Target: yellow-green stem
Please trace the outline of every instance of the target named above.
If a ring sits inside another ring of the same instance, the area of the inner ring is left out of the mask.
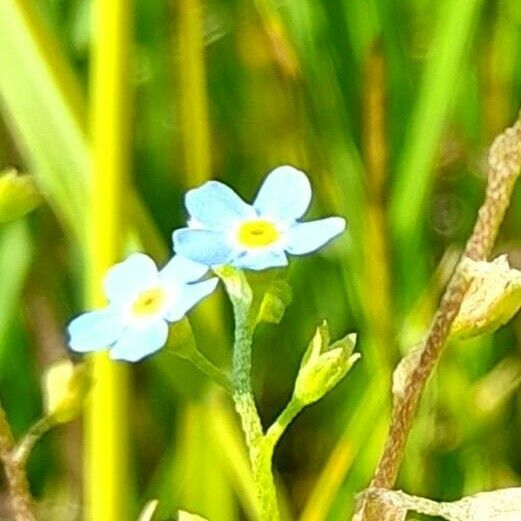
[[[93,7],[94,32],[91,77],[92,185],[88,243],[87,284],[87,298],[90,308],[105,305],[102,283],[107,268],[120,258],[121,246],[121,202],[128,162],[128,80],[129,76],[128,63],[131,40],[131,3],[121,0],[95,0]],[[86,417],[85,486],[85,520],[90,521],[124,521],[128,516],[126,506],[128,502],[127,469],[127,374],[125,366],[110,361],[107,352],[92,355],[93,386]]]
[[[296,399],[293,396],[287,405],[276,420],[269,428],[265,436],[266,441],[265,450],[270,451],[272,454],[275,447],[280,438],[294,418],[301,412],[304,407],[305,406]]]

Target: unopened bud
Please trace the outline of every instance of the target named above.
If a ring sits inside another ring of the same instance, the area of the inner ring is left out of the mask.
[[[329,330],[325,321],[317,330],[306,351],[302,360],[299,372],[295,383],[294,396],[301,404],[308,405],[319,400],[339,383],[344,377],[356,361],[360,358],[360,353],[353,354],[357,335],[353,333],[329,345]]]
[[[10,170],[0,173],[0,223],[14,220],[24,215],[34,209],[39,203],[41,198],[36,188],[33,177],[29,175],[20,175],[14,170]]]
[[[44,392],[45,412],[47,416],[52,418],[57,423],[65,423],[71,420],[80,413],[84,399],[88,390],[88,381],[85,367],[82,365],[75,365],[69,360],[61,360],[50,367],[47,371],[44,377]]]

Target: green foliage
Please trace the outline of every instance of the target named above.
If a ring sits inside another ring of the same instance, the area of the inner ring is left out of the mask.
[[[124,199],[124,223],[131,231],[133,249],[142,247],[160,260],[170,248],[170,231],[186,219],[181,204],[183,190],[197,183],[187,164],[198,165],[198,183],[211,163],[211,176],[229,183],[248,197],[271,166],[289,162],[309,173],[317,196],[311,214],[339,214],[348,218],[348,233],[316,258],[293,259],[286,277],[295,294],[289,299],[285,282],[251,284],[265,326],[257,330],[254,349],[254,383],[264,424],[269,424],[287,401],[304,346],[321,317],[327,317],[334,338],[341,331],[358,331],[357,350],[364,354],[346,380],[294,422],[276,452],[275,467],[280,470],[281,499],[287,520],[334,521],[346,519],[353,507],[353,496],[368,484],[387,429],[391,369],[428,325],[451,263],[450,252],[464,243],[482,196],[484,154],[493,136],[513,119],[521,93],[521,20],[518,1],[319,0],[235,2],[205,1],[202,46],[193,39],[191,48],[204,51],[208,121],[194,121],[200,145],[190,143],[186,132],[190,95],[180,62],[178,2],[137,2],[134,34],[133,167]],[[88,28],[88,0],[43,1],[3,0],[0,16],[0,50],[0,89],[0,170],[15,165],[35,176],[47,204],[26,218],[0,227],[0,393],[20,432],[40,414],[42,397],[34,395],[34,373],[67,353],[62,331],[66,321],[79,311],[82,288],[78,282],[84,242],[90,155],[88,114],[84,93],[88,91],[89,46],[96,33]],[[173,517],[180,508],[200,513],[212,521],[259,517],[245,451],[231,406],[209,381],[169,352],[164,352],[134,369],[131,448],[135,465],[130,504],[158,497],[158,519]],[[425,397],[408,448],[399,486],[423,496],[452,500],[472,491],[510,486],[521,478],[519,402],[519,318],[495,332],[451,344]],[[62,485],[81,470],[81,460],[60,457],[64,431],[53,431],[31,459],[32,485],[45,504],[77,504],[79,492]],[[231,310],[215,296],[191,321],[198,348],[224,368],[230,365],[229,339],[220,334],[232,331]],[[498,251],[508,251],[513,268],[519,268],[521,194],[519,190],[498,242]],[[209,147],[210,157],[185,158],[187,143],[199,151]],[[70,437],[71,451],[80,452],[78,441]]]

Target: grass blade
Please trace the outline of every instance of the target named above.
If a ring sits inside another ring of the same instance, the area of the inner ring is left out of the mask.
[[[132,33],[132,11],[125,0],[99,1],[94,3],[94,30],[92,72],[91,118],[92,130],[92,187],[89,213],[91,225],[86,236],[88,256],[86,274],[87,306],[96,308],[105,305],[105,296],[102,290],[105,273],[120,258],[122,219],[122,193],[127,180],[129,160],[129,100],[129,62]],[[110,360],[107,351],[91,355],[93,385],[86,414],[85,433],[85,519],[91,521],[109,521],[128,518],[128,401],[127,366]]]
[[[449,0],[443,4],[432,43],[429,60],[426,65],[419,93],[399,161],[391,199],[391,221],[397,241],[401,245],[409,241],[413,242],[419,233],[429,194],[434,178],[433,164],[445,123],[453,102],[458,78],[464,64],[467,50],[473,34],[474,23],[482,5],[482,0],[465,0],[455,3]]]

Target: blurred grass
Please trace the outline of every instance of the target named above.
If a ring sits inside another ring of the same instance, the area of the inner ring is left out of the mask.
[[[126,228],[131,229],[131,242],[163,260],[172,228],[183,223],[182,192],[209,177],[224,179],[248,199],[269,169],[281,163],[292,163],[310,173],[316,195],[310,215],[341,213],[350,222],[347,234],[320,255],[294,260],[288,274],[296,296],[281,327],[262,326],[255,347],[255,381],[265,424],[274,418],[287,399],[300,357],[316,323],[327,316],[335,335],[356,329],[364,359],[337,391],[297,419],[275,455],[289,501],[291,516],[302,521],[334,521],[347,518],[354,493],[366,485],[381,449],[387,421],[390,371],[402,350],[410,346],[428,324],[443,273],[467,235],[481,197],[484,154],[492,136],[512,119],[521,98],[521,9],[515,0],[464,0],[460,2],[424,0],[257,0],[253,2],[203,0],[196,2],[136,2],[136,36],[131,50],[134,58],[133,149],[131,185],[121,196]],[[42,209],[22,223],[0,230],[0,359],[26,369],[32,358],[45,361],[45,341],[20,331],[21,313],[28,299],[22,284],[40,258],[59,259],[39,268],[39,277],[58,278],[61,293],[46,302],[63,323],[80,310],[79,272],[85,257],[80,247],[87,226],[84,197],[91,181],[84,94],[89,80],[89,2],[85,0],[3,0],[0,15],[0,104],[7,133],[0,138],[2,167],[15,165],[34,173],[61,226],[61,232]],[[411,439],[399,486],[412,492],[450,500],[472,490],[518,484],[521,472],[519,366],[519,319],[494,336],[450,347],[424,401]],[[208,515],[212,521],[257,517],[239,436],[229,406],[213,400],[204,379],[184,363],[162,353],[160,361],[136,367],[131,428],[135,483],[131,504],[159,496],[161,515],[170,516],[178,507]],[[217,299],[196,313],[194,326],[202,351],[226,365],[230,351],[218,330],[230,331],[229,309]],[[42,492],[78,471],[46,447],[32,472],[37,490]],[[41,406],[33,391],[21,392],[19,382],[2,376],[0,387],[21,427]],[[521,266],[519,227],[521,197],[519,190],[497,247]],[[497,386],[506,391],[501,399],[491,399]],[[48,460],[60,467],[51,472]]]
[[[17,304],[22,297],[24,286],[31,264],[33,253],[31,239],[26,222],[18,222],[5,226],[0,233],[0,315],[2,319],[0,323],[0,367],[4,366],[3,361],[9,348],[8,336],[10,324],[16,315]]]
[[[132,91],[130,77],[134,20],[133,9],[123,0],[104,1],[99,0],[92,3],[92,32],[89,104],[89,139],[91,147],[91,191],[84,195],[88,225],[83,239],[87,253],[84,275],[85,293],[85,306],[91,310],[107,304],[103,283],[106,271],[121,259],[124,243],[121,232],[124,222],[122,193],[127,190],[131,152],[130,148]],[[105,351],[88,356],[93,383],[85,413],[84,442],[84,519],[91,521],[106,521],[135,517],[134,506],[128,497],[130,481],[128,477],[128,410],[131,399],[128,390],[128,368],[111,360]]]
[[[439,6],[439,13],[416,101],[410,117],[410,123],[404,137],[404,145],[397,161],[396,172],[391,194],[390,219],[396,240],[398,266],[405,268],[411,256],[421,258],[415,250],[421,250],[421,217],[425,212],[428,194],[431,190],[433,177],[435,172],[433,168],[441,137],[444,128],[458,88],[461,76],[460,72],[466,68],[466,55],[474,30],[474,25],[482,4],[481,0],[466,0],[456,3],[447,0]],[[422,278],[421,266],[417,266],[415,273],[419,278],[416,288],[421,289]],[[409,285],[413,286],[416,281],[409,275]]]
[[[183,140],[185,176],[183,180],[184,186],[188,188],[199,185],[210,178],[211,172],[210,132],[208,118],[208,100],[204,56],[204,49],[205,45],[203,3],[199,0],[183,0],[179,2],[177,15],[179,20],[176,36],[178,43],[179,60],[178,60],[180,84],[181,127]]]

